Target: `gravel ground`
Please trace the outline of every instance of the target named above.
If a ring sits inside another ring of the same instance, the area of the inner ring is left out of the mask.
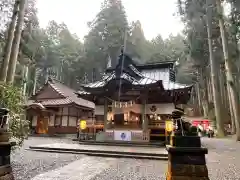
[[[69,139],[64,139],[40,137],[30,137],[29,139],[25,141],[23,146],[22,148],[15,151],[12,155],[12,165],[15,178],[15,180],[30,180],[30,179],[38,174],[51,170],[64,166],[82,157],[81,155],[67,154],[50,153],[42,152],[37,152],[26,150],[25,149],[29,147],[29,145],[43,144],[47,143],[66,142],[71,143],[73,142]]]
[[[166,180],[166,178],[165,174],[167,171],[167,162],[165,161],[146,160],[128,159],[119,159],[115,164],[101,173],[96,176],[92,179],[90,180]]]
[[[207,156],[207,165],[209,172],[209,178],[212,180],[240,180],[240,143],[231,140],[225,139],[211,139],[205,138],[201,141],[203,141],[205,146],[209,149],[209,153]],[[115,164],[98,175],[91,180],[153,180],[166,180],[165,174],[167,171],[167,162],[161,161],[144,160],[124,159],[118,159]]]
[[[240,180],[240,143],[231,140],[225,139],[210,139],[204,138],[203,141],[205,146],[209,148],[209,153],[207,156],[207,164],[209,171],[209,176],[211,180]],[[142,160],[132,159],[114,159],[110,166],[109,166],[102,171],[96,174],[93,179],[92,176],[90,180],[166,180],[165,174],[167,170],[167,162],[165,161]],[[82,158],[87,156],[85,156],[66,154],[46,153],[42,152],[25,151],[23,147],[21,150],[16,152],[12,157],[14,173],[16,177],[16,180],[28,180],[37,175],[56,168],[64,166],[74,161]],[[47,143],[66,142],[71,142],[68,140],[61,140],[54,138],[31,138],[26,141],[24,146],[27,147],[30,145]],[[99,161],[107,163],[105,158],[99,158]],[[79,180],[81,180],[85,178],[79,177]],[[88,169],[86,164],[84,168]]]
[[[210,178],[212,180],[240,180],[240,143],[230,139],[215,139],[203,138],[203,140],[202,140],[204,144],[208,149],[209,150],[209,154],[207,156],[208,166]]]

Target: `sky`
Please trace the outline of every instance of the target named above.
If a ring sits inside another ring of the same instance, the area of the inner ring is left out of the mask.
[[[171,34],[175,35],[183,30],[183,25],[178,17],[174,16],[177,10],[176,4],[177,0],[122,0],[126,13],[129,22],[140,20],[146,39],[150,40],[155,37],[159,34],[165,39]],[[101,4],[104,0],[37,0],[38,14],[40,22],[41,27],[45,28],[50,20],[54,20],[59,23],[64,22],[68,27],[72,33],[76,33],[81,40],[88,33],[89,29],[86,23],[94,19],[96,15],[100,10]]]

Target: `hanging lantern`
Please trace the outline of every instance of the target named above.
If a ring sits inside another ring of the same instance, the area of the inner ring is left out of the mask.
[[[165,122],[165,130],[168,132],[172,132],[173,130],[173,122],[169,120]]]
[[[86,129],[87,125],[86,120],[81,120],[80,123],[80,129],[82,130]]]

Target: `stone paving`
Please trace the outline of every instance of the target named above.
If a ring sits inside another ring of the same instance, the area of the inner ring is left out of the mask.
[[[73,162],[63,167],[38,175],[31,180],[89,180],[93,178],[98,174],[102,172],[103,170],[108,169],[115,160],[116,159],[106,158],[105,157],[104,161],[100,161],[103,159],[99,158],[88,157],[84,157],[81,159]]]
[[[165,173],[167,170],[167,162],[165,161],[150,160],[128,159],[106,158],[73,155],[71,154],[65,154],[47,153],[28,151],[21,151],[22,154],[20,159],[17,154],[13,157],[13,169],[16,176],[14,180],[77,180],[75,179],[82,180],[165,180]],[[222,139],[213,139],[203,138],[203,144],[209,149],[209,153],[207,156],[207,164],[209,171],[209,176],[211,180],[240,180],[240,143],[232,140]],[[27,144],[32,145],[32,143],[36,144],[65,143],[70,143],[70,141],[49,139],[31,139],[26,141]],[[18,171],[24,169],[24,173]]]

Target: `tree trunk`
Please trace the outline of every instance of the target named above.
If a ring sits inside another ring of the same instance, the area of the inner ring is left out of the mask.
[[[37,80],[38,75],[37,68],[35,68],[34,75],[33,89],[32,95],[35,95],[36,92]]]
[[[236,132],[235,119],[233,111],[232,103],[229,91],[227,88],[229,87],[225,85],[226,79],[224,75],[225,73],[224,69],[221,66],[221,75],[224,86],[223,88],[223,92],[222,96],[224,100],[224,108],[229,111],[226,111],[231,114],[226,118],[230,118],[231,122],[231,130],[232,134],[235,134]]]
[[[235,119],[233,111],[233,108],[231,100],[233,98],[230,97],[230,93],[228,93],[229,107],[230,114],[231,120],[231,130],[232,134],[236,134],[236,130]]]
[[[6,80],[7,73],[8,67],[11,51],[12,46],[13,42],[15,26],[17,18],[18,11],[19,5],[19,0],[16,0],[14,5],[13,14],[11,20],[11,22],[9,26],[8,32],[8,36],[7,41],[5,47],[3,61],[1,66],[0,75],[0,81],[1,81],[5,82]]]
[[[239,141],[240,141],[240,116],[238,99],[238,95],[236,90],[236,86],[234,82],[231,66],[231,61],[230,63],[229,56],[228,47],[225,29],[223,17],[223,12],[221,2],[220,0],[216,0],[218,14],[219,16],[219,23],[221,34],[222,43],[224,56],[225,62],[226,75],[227,79],[227,84],[231,100],[235,119],[236,129],[236,140]]]
[[[15,74],[16,66],[19,50],[20,41],[21,37],[22,30],[24,22],[24,18],[25,10],[26,0],[21,0],[19,5],[18,22],[17,21],[16,29],[14,35],[13,43],[10,57],[9,66],[7,76],[7,80],[6,78],[7,83],[13,83]]]
[[[198,102],[199,112],[202,116],[202,102],[200,90],[200,86],[198,82],[196,85],[196,90]]]
[[[236,8],[236,4],[235,3],[237,2],[232,1],[231,4],[231,23],[233,27],[232,28],[232,40],[236,50],[234,51],[236,51],[236,55],[234,60],[235,62],[236,67],[237,65],[237,71],[235,77],[234,75],[234,79],[236,84],[236,89],[239,90],[239,86],[240,86],[238,78],[240,74],[240,69],[238,61],[239,62],[240,62],[239,60],[240,56],[238,44],[238,36],[239,26],[237,25],[238,21],[237,17],[236,17],[238,13],[235,8]],[[240,94],[238,91],[237,94],[238,92],[238,97],[240,98]],[[238,100],[240,101],[240,99]]]
[[[222,81],[223,85],[223,94],[222,94],[224,101],[224,108],[228,109],[229,107],[228,91],[227,88],[226,83],[225,68],[224,66],[224,70],[222,67],[221,70],[221,75],[222,79],[223,83]]]
[[[202,68],[201,73],[201,83],[202,95],[203,95],[202,99],[203,113],[205,118],[209,117],[208,116],[209,111],[209,107],[208,92],[207,83],[207,79],[205,74],[206,74]]]
[[[27,87],[28,77],[28,65],[24,65],[24,71],[23,84],[23,95],[25,98],[26,94]]]
[[[213,102],[212,88],[211,83],[211,78],[212,77],[208,78],[207,82],[208,86],[208,96],[209,102]]]
[[[210,0],[208,0],[207,5],[207,15],[206,19],[207,25],[208,43],[209,47],[209,53],[211,72],[211,78],[213,94],[214,104],[215,114],[216,118],[217,132],[218,137],[223,137],[225,136],[224,129],[223,117],[221,113],[221,107],[220,90],[218,85],[217,68],[217,64],[215,60],[214,59],[213,53],[212,38],[212,3],[210,3]]]
[[[225,103],[226,105],[226,103],[224,99],[224,79],[222,70],[220,68],[219,77],[220,82],[219,80],[220,84],[220,88],[221,100],[222,104],[226,107]]]
[[[222,112],[223,118],[227,120],[232,119],[232,117],[234,117],[231,110],[230,109],[230,102],[228,99],[228,92],[226,95],[225,88],[225,84],[224,86],[225,81],[225,77],[224,79],[225,74],[223,68],[222,69],[222,64],[220,64],[219,80],[220,84],[221,100],[222,108],[226,109],[226,110]],[[230,112],[228,111],[230,110]]]

